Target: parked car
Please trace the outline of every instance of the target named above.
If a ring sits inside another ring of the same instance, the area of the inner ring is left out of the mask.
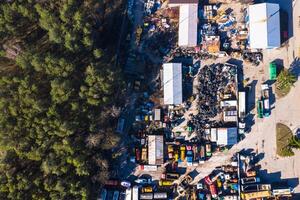
[[[148,187],[142,187],[142,192],[145,193],[149,193],[153,192],[153,188],[150,186],[146,186]]]
[[[128,181],[122,181],[121,184],[121,186],[128,188],[132,187],[131,186],[131,183]]]

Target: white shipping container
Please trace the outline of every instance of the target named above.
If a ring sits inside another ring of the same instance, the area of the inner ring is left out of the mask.
[[[239,95],[238,98],[239,98],[238,100],[239,102],[238,101],[239,105],[238,103],[239,115],[238,114],[239,118],[244,118],[246,115],[246,93],[242,91],[243,92],[239,92],[238,95]]]
[[[132,192],[132,200],[139,200],[139,187],[138,186],[134,186]]]

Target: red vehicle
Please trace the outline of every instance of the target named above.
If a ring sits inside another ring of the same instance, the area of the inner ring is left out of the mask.
[[[140,161],[141,156],[141,152],[139,148],[135,148],[135,153],[136,161]]]
[[[192,146],[188,145],[186,147],[187,152],[188,151],[192,150]]]
[[[205,183],[208,185],[212,185],[212,182],[209,176],[206,176],[204,179]]]
[[[119,181],[115,180],[109,180],[105,182],[105,185],[108,186],[117,186],[119,183]]]
[[[209,189],[211,194],[213,198],[216,198],[217,196],[217,190],[215,185],[214,184],[210,184],[212,185],[209,185]]]

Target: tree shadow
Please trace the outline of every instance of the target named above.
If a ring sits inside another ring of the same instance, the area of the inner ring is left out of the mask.
[[[264,182],[268,182],[268,183],[272,184],[272,186],[276,187],[282,186],[294,188],[298,186],[299,184],[299,177],[293,178],[282,179],[281,176],[281,172],[268,173],[268,171],[266,170],[260,170],[258,173]]]
[[[297,77],[297,79],[299,79],[300,73],[300,58],[295,58],[291,65],[291,66],[289,70],[289,71]]]
[[[281,37],[283,42],[284,42],[293,37],[293,9],[292,0],[261,0],[261,2],[270,3],[274,3],[279,4],[280,8],[280,25],[281,33],[284,34],[286,34],[282,32],[286,31],[287,33],[286,37],[283,35],[281,35],[285,37]]]

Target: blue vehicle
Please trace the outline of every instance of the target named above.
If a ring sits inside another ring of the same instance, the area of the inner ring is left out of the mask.
[[[193,162],[193,154],[192,150],[188,150],[186,154],[186,158],[187,164],[188,166],[192,166]]]

